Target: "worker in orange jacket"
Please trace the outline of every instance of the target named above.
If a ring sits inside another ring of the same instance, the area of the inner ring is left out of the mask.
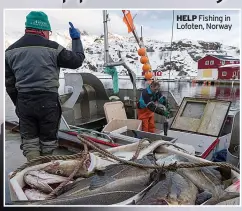
[[[169,116],[169,112],[167,110],[163,109],[155,103],[159,103],[165,106],[167,106],[167,102],[166,97],[162,96],[161,92],[160,91],[160,86],[159,82],[155,81],[151,81],[153,82],[145,89],[142,92],[137,105],[138,109],[138,119],[143,121],[142,122],[142,130],[146,132],[156,133],[155,132],[155,124],[154,113],[167,117]]]

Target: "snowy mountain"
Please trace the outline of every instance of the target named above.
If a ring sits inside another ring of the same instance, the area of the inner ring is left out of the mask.
[[[235,56],[233,57],[239,58],[240,54],[240,50],[236,47],[223,45],[222,43],[216,42],[209,42],[188,40],[186,39],[173,42],[171,48],[171,43],[163,42],[160,40],[155,40],[147,38],[144,38],[144,43],[146,46],[151,65],[153,70],[162,70],[163,74],[162,78],[169,78],[169,71],[171,68],[171,78],[177,78],[186,76],[188,77],[197,75],[197,60],[206,55],[207,54],[217,54]],[[120,51],[123,59],[124,59],[132,70],[138,75],[142,75],[142,65],[139,61],[139,57],[137,53],[138,46],[135,40],[132,36],[122,36],[110,33],[109,36],[110,56],[114,61],[118,61],[118,51]],[[103,36],[89,35],[86,31],[82,31],[82,38],[83,44],[85,51],[86,59],[82,67],[73,71],[96,72],[103,73],[104,43]],[[52,40],[56,41],[68,49],[71,49],[71,40],[69,36],[69,32],[61,30],[52,34],[51,39]],[[9,33],[5,32],[5,46],[6,48],[22,36],[24,34],[20,32],[13,32]],[[122,67],[116,67],[120,75],[127,75],[127,71]],[[62,69],[63,72],[71,70]]]

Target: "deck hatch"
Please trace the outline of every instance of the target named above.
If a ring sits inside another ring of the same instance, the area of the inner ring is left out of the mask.
[[[185,97],[182,102],[180,107],[171,125],[170,130],[176,130],[180,131],[189,132],[217,137],[219,136],[231,105],[231,101],[226,101],[213,99],[191,98]]]

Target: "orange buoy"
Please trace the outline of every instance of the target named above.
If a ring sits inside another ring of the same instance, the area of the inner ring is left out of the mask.
[[[148,61],[148,57],[144,56],[143,55],[140,59],[140,61],[143,65],[144,64],[148,63],[149,59]]]
[[[151,71],[147,71],[145,74],[145,78],[146,80],[150,80],[153,76],[152,72]]]
[[[151,70],[151,66],[148,64],[144,64],[142,68],[143,71],[146,72]]]
[[[138,51],[138,55],[141,56],[145,56],[146,52],[146,49],[144,48],[140,48]]]

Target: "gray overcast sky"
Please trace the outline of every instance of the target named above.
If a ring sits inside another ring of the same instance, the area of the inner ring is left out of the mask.
[[[177,23],[175,20],[174,32],[174,40],[185,39],[185,38],[194,40],[217,41],[229,45],[240,46],[240,12],[237,10],[178,10],[174,12],[176,20],[176,15],[201,15],[220,16],[224,17],[225,15],[230,17],[231,21],[225,23],[232,24],[232,28],[231,31],[225,30],[214,30],[210,31],[202,30],[179,30],[175,28]],[[99,35],[103,33],[102,10],[82,10],[42,10],[48,14],[52,27],[53,31],[58,30],[67,30],[69,26],[67,22],[72,21],[74,25],[81,30],[85,30],[92,34]],[[172,10],[131,10],[133,16],[137,14],[134,20],[135,24],[138,30],[142,24],[144,29],[143,35],[148,37],[165,41],[170,41],[172,24]],[[25,17],[31,10],[5,10],[5,28],[6,32],[11,33],[24,30]],[[121,10],[108,10],[110,14],[109,32],[116,33],[122,35],[128,35],[126,27],[122,20],[123,15]],[[203,23],[197,21],[196,23]]]

